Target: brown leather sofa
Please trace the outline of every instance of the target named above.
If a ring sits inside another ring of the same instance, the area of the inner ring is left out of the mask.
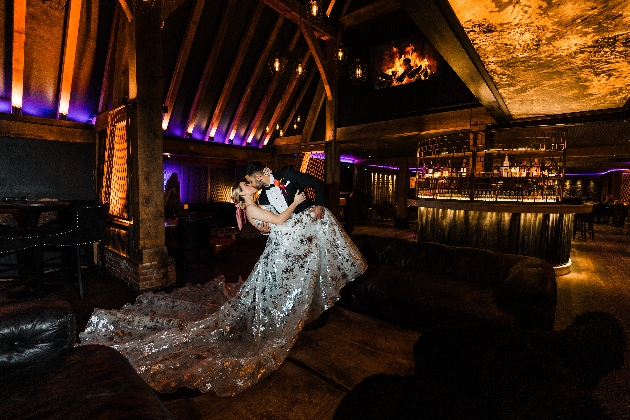
[[[400,239],[357,234],[351,237],[368,262],[368,268],[365,273],[342,289],[340,304],[348,309],[410,329],[421,331],[472,319],[531,329],[553,330],[558,289],[553,268],[547,261],[531,257],[513,255],[473,248],[455,247],[434,243],[419,243]]]
[[[0,306],[0,396],[0,417],[9,419],[101,419],[105,420],[120,419],[174,419],[155,393],[137,373],[124,356],[112,348],[98,345],[75,346],[76,326],[73,311],[67,302],[57,301],[36,300]]]

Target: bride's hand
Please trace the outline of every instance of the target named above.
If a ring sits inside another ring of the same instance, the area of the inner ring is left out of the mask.
[[[298,190],[295,195],[294,201],[298,203],[299,204],[306,200],[306,197],[304,192],[299,192]]]

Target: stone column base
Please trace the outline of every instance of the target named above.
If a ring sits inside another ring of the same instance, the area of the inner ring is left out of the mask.
[[[172,257],[166,256],[160,262],[140,263],[106,248],[105,250],[105,257],[106,269],[108,273],[124,282],[131,287],[138,291],[148,290],[175,284],[176,280],[176,273],[175,262]]]

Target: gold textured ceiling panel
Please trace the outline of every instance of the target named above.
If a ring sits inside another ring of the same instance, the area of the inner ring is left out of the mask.
[[[537,0],[449,0],[450,4],[499,91],[513,117],[520,118],[623,107],[630,95],[630,1],[595,1],[573,0],[545,1]]]

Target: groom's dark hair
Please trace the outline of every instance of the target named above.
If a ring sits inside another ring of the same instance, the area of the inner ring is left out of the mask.
[[[243,175],[253,176],[254,174],[264,172],[262,171],[266,168],[265,167],[260,161],[251,161],[253,162],[248,162],[243,168]]]

